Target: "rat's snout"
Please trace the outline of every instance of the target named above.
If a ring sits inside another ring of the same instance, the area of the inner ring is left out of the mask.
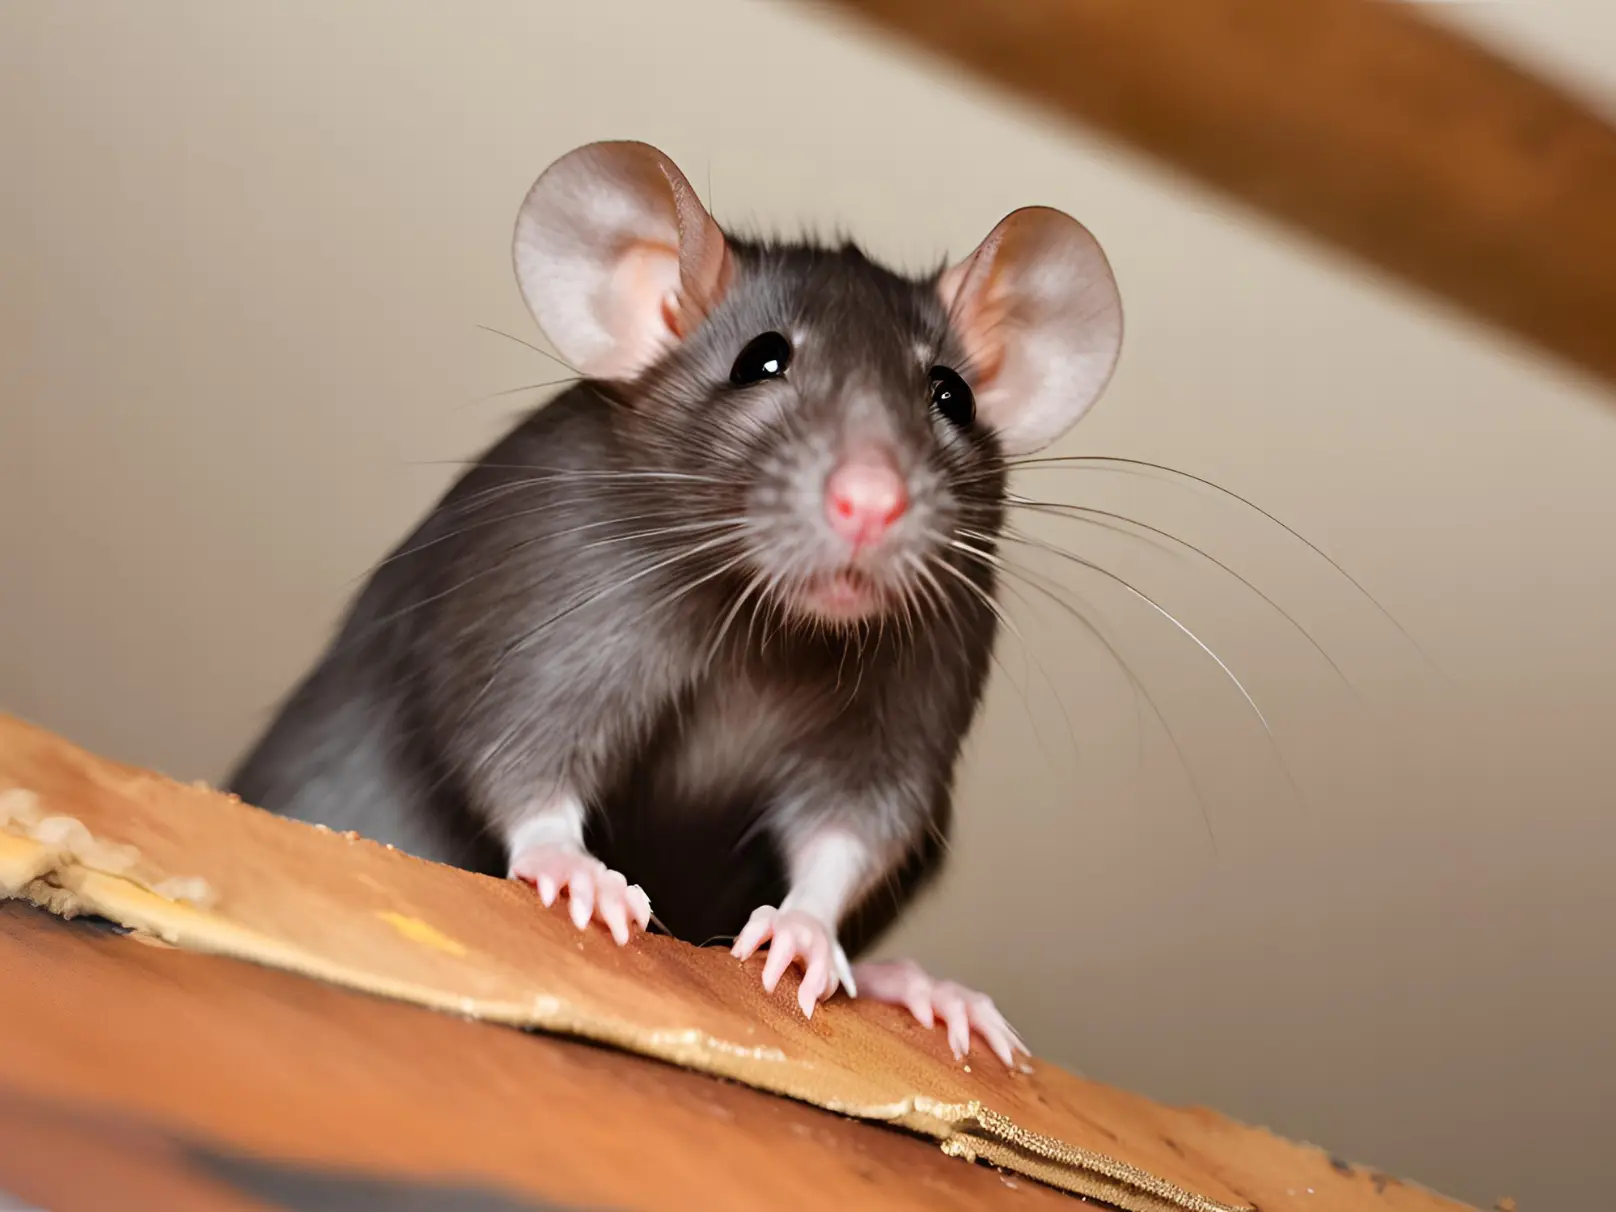
[[[909,507],[908,487],[892,456],[879,448],[866,448],[845,454],[827,476],[824,487],[824,508],[829,525],[836,534],[857,548],[876,544]]]

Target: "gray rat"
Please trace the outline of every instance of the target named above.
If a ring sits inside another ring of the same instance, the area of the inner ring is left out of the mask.
[[[691,943],[729,939],[743,961],[768,942],[762,982],[772,993],[787,967],[802,964],[798,1001],[805,1015],[837,989],[904,1005],[928,1028],[940,1017],[959,1057],[976,1031],[1008,1065],[1022,1043],[989,999],[902,962],[850,965],[938,869],[949,830],[955,764],[983,694],[998,617],[992,601],[1009,457],[1043,447],[1071,426],[1103,392],[1119,354],[1123,324],[1116,284],[1100,245],[1075,219],[1043,207],[1015,210],[963,261],[919,278],[892,273],[849,244],[747,241],[722,231],[669,158],[641,142],[599,142],[572,151],[543,172],[521,206],[514,241],[515,276],[539,327],[582,378],[491,447],[367,581],[327,651],[229,782],[241,798],[282,814],[360,832],[426,858],[531,882],[547,907],[564,894],[580,930],[597,918],[621,944],[652,918]]]

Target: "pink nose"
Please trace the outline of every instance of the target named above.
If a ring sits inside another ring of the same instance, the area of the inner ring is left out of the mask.
[[[846,458],[831,471],[825,483],[825,508],[828,521],[836,533],[856,546],[873,545],[902,516],[908,505],[907,490],[903,479],[888,457],[872,453]]]

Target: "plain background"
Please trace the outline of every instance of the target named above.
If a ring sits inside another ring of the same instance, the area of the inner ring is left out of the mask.
[[[1168,1100],[1201,1102],[1484,1205],[1512,1193],[1526,1210],[1604,1207],[1616,1113],[1616,880],[1616,650],[1609,603],[1616,586],[1616,415],[1591,387],[1118,151],[1074,134],[808,9],[738,0],[431,3],[5,0],[0,28],[0,704],[98,749],[188,777],[221,777],[316,653],[360,576],[415,521],[467,458],[538,398],[554,366],[478,325],[537,340],[509,272],[508,239],[518,199],[550,159],[594,137],[641,137],[673,154],[724,222],[762,229],[845,226],[881,256],[914,269],[971,248],[1008,209],[1039,201],[1077,214],[1110,250],[1128,311],[1127,348],[1112,390],[1058,450],[1149,459],[1213,480],[1267,508],[1337,560],[1418,644],[1308,548],[1236,502],[1187,482],[1077,468],[1023,478],[1024,493],[1136,515],[1212,553],[1285,608],[1346,675],[1260,597],[1195,553],[1068,520],[1028,518],[1030,535],[1101,563],[1158,601],[1236,672],[1272,727],[1273,744],[1237,689],[1187,634],[1115,583],[1028,548],[1025,567],[1045,579],[1006,598],[1017,623],[970,751],[951,876],[907,921],[889,949],[991,991],[1044,1055]],[[1522,0],[1440,8],[1596,96],[1616,94],[1616,21],[1607,0]],[[1160,716],[1077,615],[1096,621]]]

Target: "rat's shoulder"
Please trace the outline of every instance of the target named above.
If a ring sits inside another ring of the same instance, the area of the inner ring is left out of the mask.
[[[475,464],[490,471],[513,467],[530,470],[543,466],[574,468],[605,465],[616,443],[612,415],[614,405],[599,382],[583,379],[520,417],[513,426],[478,457]]]

